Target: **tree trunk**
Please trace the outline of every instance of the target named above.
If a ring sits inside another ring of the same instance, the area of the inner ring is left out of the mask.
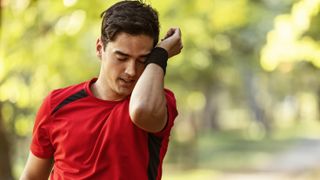
[[[266,114],[266,112],[263,106],[260,104],[259,103],[257,99],[259,90],[257,82],[254,78],[251,71],[247,68],[244,72],[243,74],[245,91],[248,99],[248,103],[249,107],[253,114],[254,118],[254,120],[259,124],[257,125],[261,125],[264,130],[265,130],[266,136],[269,136],[271,132],[271,128],[270,121]]]
[[[3,124],[2,107],[2,103],[0,100],[0,179],[3,180],[13,180],[12,172],[11,170],[10,151],[10,146],[6,136],[5,129]]]
[[[214,88],[212,87],[210,87],[205,93],[206,103],[204,109],[203,118],[204,116],[202,128],[206,130],[213,131],[221,130],[219,125],[217,115],[218,117],[218,107],[217,103],[214,98],[215,94],[216,93]]]

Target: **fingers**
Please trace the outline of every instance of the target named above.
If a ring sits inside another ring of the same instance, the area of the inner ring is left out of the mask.
[[[162,41],[170,37],[170,35],[171,37],[174,32],[174,31],[171,27],[167,32],[164,38],[160,40]]]
[[[167,32],[164,39],[160,40],[162,41],[156,46],[164,48],[168,53],[169,57],[169,58],[176,55],[180,53],[183,47],[182,43],[181,32],[180,28],[170,28]]]
[[[175,29],[171,28],[170,28],[166,34],[165,39],[173,35],[175,31]]]
[[[179,37],[181,38],[181,32],[180,28],[175,28],[175,34]]]
[[[164,38],[160,40],[162,40],[162,41],[170,37],[175,37],[173,36],[177,37],[181,37],[181,32],[180,28],[170,28],[167,32]]]
[[[180,28],[173,28],[169,29],[171,30],[171,36],[173,37],[180,38],[181,37],[181,33]]]
[[[172,45],[176,46],[180,46],[178,45],[182,44],[181,39],[181,32],[180,28],[170,28],[170,29],[167,34],[170,34],[170,36],[165,39],[167,39],[172,42]]]
[[[179,47],[181,50],[183,48],[181,35],[181,31],[180,28],[175,28],[174,31],[174,35],[173,33],[172,37],[176,38],[176,42],[175,45]]]
[[[173,47],[175,52],[178,54],[180,53],[183,47],[181,35],[181,31],[180,28],[170,28],[167,34],[169,33],[172,34],[168,37],[172,40],[173,44],[172,47]]]

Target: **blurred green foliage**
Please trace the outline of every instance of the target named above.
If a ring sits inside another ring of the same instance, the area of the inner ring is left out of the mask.
[[[200,139],[219,144],[219,139],[231,142],[234,146],[225,148],[238,149],[248,141],[278,137],[277,132],[294,127],[312,127],[312,131],[308,134],[313,137],[319,137],[319,114],[320,92],[319,71],[320,57],[319,34],[319,18],[320,0],[224,0],[160,0],[146,0],[159,11],[161,26],[161,38],[165,34],[167,29],[176,25],[182,29],[184,48],[181,54],[169,61],[168,72],[166,76],[166,86],[172,89],[176,94],[180,114],[176,122],[172,138],[172,146],[169,150],[168,164],[178,164],[177,167],[190,164],[194,167],[207,159],[199,158],[195,163],[193,158],[202,153],[202,148],[212,150],[212,164],[206,168],[217,168],[215,156],[216,148],[203,145],[193,147]],[[1,0],[0,90],[0,123],[4,127],[3,131],[10,140],[12,160],[15,165],[13,170],[16,177],[21,172],[26,156],[36,112],[42,100],[50,90],[84,81],[98,74],[99,62],[95,54],[95,43],[100,31],[100,13],[116,1],[95,0],[91,1],[69,0],[52,1],[48,0]],[[237,143],[219,137],[216,132],[239,130],[247,133],[243,140]],[[179,154],[185,155],[182,160],[175,162],[174,157],[183,158]],[[310,129],[300,129],[301,135]],[[210,133],[212,138],[202,135]],[[211,152],[207,152],[209,157]]]

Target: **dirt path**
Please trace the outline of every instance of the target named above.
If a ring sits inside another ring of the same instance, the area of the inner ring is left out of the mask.
[[[251,171],[246,173],[228,173],[222,176],[220,180],[320,180],[320,139],[301,139],[290,149],[275,155],[269,162],[258,167],[255,171]]]

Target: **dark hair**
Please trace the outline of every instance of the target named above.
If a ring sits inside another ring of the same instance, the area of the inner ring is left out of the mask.
[[[113,5],[105,11],[101,13],[101,17],[103,18],[101,28],[101,39],[105,48],[108,42],[113,41],[116,37],[118,33],[123,32],[133,35],[137,35],[144,34],[149,36],[153,38],[154,42],[154,47],[158,43],[159,35],[159,24],[158,15],[157,11],[150,6],[140,1],[129,1],[125,0],[117,3]]]

